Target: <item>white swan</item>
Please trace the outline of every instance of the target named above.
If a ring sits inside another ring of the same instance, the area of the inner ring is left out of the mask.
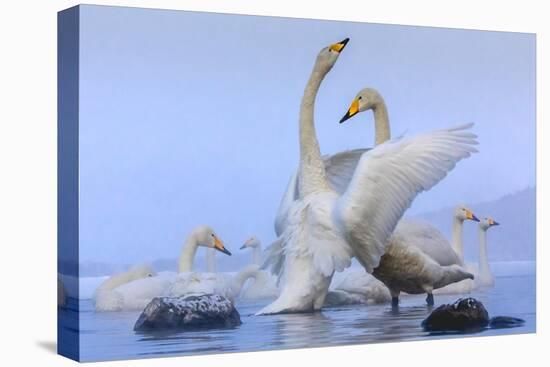
[[[376,304],[389,302],[391,298],[389,290],[385,285],[370,274],[365,272],[364,269],[349,269],[342,273],[336,273],[332,281],[335,286],[331,288],[326,297],[324,306],[329,307],[358,304]],[[335,279],[341,274],[341,279]]]
[[[315,97],[322,81],[335,63],[346,44],[348,39],[321,50],[318,56],[302,100],[300,112],[300,167],[298,172],[299,198],[293,202],[289,209],[285,227],[282,234],[272,246],[270,254],[276,261],[271,263],[276,269],[282,267],[282,276],[284,283],[280,296],[275,301],[257,313],[264,314],[313,311],[322,308],[334,271],[341,271],[350,265],[352,254],[356,256],[363,267],[370,273],[377,265],[386,249],[386,243],[395,226],[416,195],[438,183],[457,162],[475,152],[475,135],[465,131],[470,125],[438,131],[412,138],[386,142],[363,154],[344,194],[337,193],[328,181],[316,136],[313,115]]]
[[[152,279],[156,274],[150,266],[146,265],[139,265],[131,268],[127,271],[114,275],[104,281],[94,292],[93,299],[94,306],[96,311],[118,311],[135,307],[135,301],[137,297],[141,298],[142,294],[136,296],[133,291],[138,291],[142,293],[142,287],[137,287],[134,289],[121,289],[121,287],[130,283],[143,279]]]
[[[481,287],[490,287],[494,285],[494,279],[489,265],[487,247],[487,230],[492,227],[500,225],[500,224],[490,217],[487,217],[480,221],[479,226],[479,264],[478,273],[475,279],[477,284]]]
[[[109,278],[96,289],[93,299],[96,311],[110,311],[133,310],[143,308],[155,297],[168,295],[176,282],[181,281],[181,277],[188,277],[192,274],[195,284],[199,278],[204,284],[211,280],[216,275],[209,273],[191,273],[194,257],[197,250],[200,246],[230,254],[221,241],[209,226],[201,226],[194,229],[188,237],[182,250],[179,261],[179,272],[186,272],[184,276],[169,272],[157,275],[152,268],[146,265],[136,266],[125,272],[113,276]]]
[[[252,279],[244,288],[240,297],[240,299],[247,300],[268,299],[277,297],[279,293],[277,285],[277,280],[274,276],[267,272],[258,268],[258,271],[253,274]],[[255,236],[250,236],[240,248],[241,250],[248,249],[252,249],[252,264],[259,266],[261,264],[262,250],[261,241]]]
[[[466,263],[465,268],[474,275],[474,279],[462,281],[458,283],[450,285],[439,290],[437,293],[446,294],[456,294],[469,293],[480,288],[492,287],[494,284],[494,278],[491,272],[488,260],[486,233],[488,229],[499,224],[490,217],[487,217],[480,221],[479,222],[479,255],[478,264]],[[462,251],[462,246],[457,247]]]
[[[207,272],[205,273],[193,272],[193,262],[197,249],[202,246],[222,252],[228,255],[232,255],[225,247],[223,243],[211,228],[207,226],[202,226],[195,229],[188,237],[182,250],[179,262],[179,273],[167,290],[167,295],[171,297],[180,296],[189,293],[211,293],[221,295],[234,301],[239,295],[243,286],[247,279],[255,277],[259,269],[258,265],[246,267],[236,274],[228,273]],[[211,253],[207,255],[208,268],[211,270],[216,269],[215,260]]]
[[[262,247],[261,242],[258,237],[254,236],[250,236],[244,243],[240,248],[240,250],[251,249],[252,249],[252,264],[261,265],[262,261]]]
[[[179,265],[178,269],[180,273],[187,272],[191,272],[193,268],[193,264],[196,252],[199,247],[205,247],[219,251],[230,256],[232,255],[225,247],[223,243],[215,233],[211,227],[204,225],[194,229],[187,238],[182,249],[179,260]]]

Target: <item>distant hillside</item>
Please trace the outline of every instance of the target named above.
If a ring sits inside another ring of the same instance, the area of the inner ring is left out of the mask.
[[[496,200],[474,204],[466,203],[474,212],[480,218],[491,215],[501,226],[490,229],[488,235],[489,257],[491,261],[531,260],[535,260],[536,242],[536,195],[534,186],[511,194],[507,195]],[[434,225],[450,238],[453,208],[447,208],[414,216],[427,220]],[[467,221],[464,226],[464,242],[466,259],[470,261],[477,261],[478,252],[478,230],[477,223]]]

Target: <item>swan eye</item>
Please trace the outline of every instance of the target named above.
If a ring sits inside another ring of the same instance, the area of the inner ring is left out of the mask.
[[[362,98],[362,96],[360,96],[359,95],[358,100],[361,100]]]
[[[151,277],[152,277],[152,273],[151,275],[150,273],[146,276]]]

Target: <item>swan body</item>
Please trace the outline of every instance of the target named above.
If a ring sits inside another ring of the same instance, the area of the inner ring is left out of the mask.
[[[313,109],[316,93],[325,75],[330,71],[343,47],[336,53],[331,52],[332,47],[320,51],[303,97],[300,112],[300,165],[298,173],[299,197],[290,205],[283,232],[272,246],[266,264],[278,269],[284,282],[280,296],[275,301],[257,313],[264,314],[313,311],[322,308],[334,271],[341,271],[350,265],[352,255],[356,256],[361,265],[370,273],[377,266],[386,249],[386,242],[404,212],[418,193],[429,189],[443,178],[454,167],[457,162],[475,152],[475,136],[467,131],[470,125],[432,132],[413,138],[388,141],[362,154],[349,185],[343,194],[339,194],[329,183],[321,156],[313,120]],[[269,260],[274,255],[275,261]]]
[[[457,264],[444,265],[437,261],[419,248],[411,244],[408,244],[409,237],[405,236],[403,238],[397,230],[389,240],[389,245],[387,251],[382,257],[379,266],[373,270],[373,275],[382,282],[389,288],[392,298],[393,305],[397,304],[400,292],[405,292],[411,294],[428,293],[427,303],[433,304],[433,290],[466,279],[473,279],[473,275],[469,273],[461,266]]]
[[[392,304],[397,305],[400,292],[405,292],[411,294],[427,293],[427,304],[433,304],[433,298],[434,290],[450,286],[458,287],[459,282],[461,287],[469,287],[473,281],[474,276],[464,265],[460,255],[454,251],[452,247],[461,248],[462,230],[462,225],[465,220],[477,220],[472,211],[464,206],[457,206],[454,213],[453,219],[456,229],[453,235],[453,247],[449,244],[445,237],[432,225],[424,221],[403,219],[398,225],[389,240],[389,246],[386,254],[382,257],[379,267],[374,270],[373,275],[387,285],[392,295]]]
[[[335,274],[333,281],[336,286],[332,287],[327,295],[324,306],[329,307],[358,304],[376,304],[389,302],[391,298],[390,292],[385,285],[363,269],[351,269],[339,274],[343,274],[338,281]]]
[[[234,302],[239,296],[245,282],[249,279],[254,278],[260,269],[258,265],[251,264],[235,274],[225,273],[179,273],[176,278],[167,291],[167,296],[172,297],[176,297],[191,293],[198,293],[217,294],[225,297]]]
[[[131,268],[127,271],[114,275],[104,281],[94,292],[93,299],[95,310],[99,312],[106,311],[118,311],[126,309],[126,305],[133,304],[134,295],[134,291],[140,291],[139,287],[135,289],[119,289],[123,286],[140,280],[146,280],[153,279],[156,274],[150,266],[146,265],[139,265]]]

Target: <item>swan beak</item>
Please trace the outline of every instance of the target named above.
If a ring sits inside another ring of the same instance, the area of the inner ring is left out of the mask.
[[[351,104],[350,108],[348,110],[345,115],[341,118],[339,122],[342,123],[352,117],[359,112],[359,101],[356,97]]]
[[[501,224],[495,221],[491,218],[489,218],[488,222],[490,226],[497,226]]]
[[[247,247],[246,244],[247,243],[243,244],[240,248],[240,250],[242,250],[246,248]]]
[[[474,212],[468,211],[466,217],[468,218],[466,219],[472,220],[477,222],[481,222],[480,221],[473,213]]]
[[[214,237],[215,244],[214,248],[219,251],[230,256],[232,255],[230,251],[229,251],[225,248],[223,243],[218,237]]]
[[[329,45],[330,50],[332,50],[339,53],[343,50],[349,41],[349,38],[346,38],[340,42],[333,44],[330,47]]]

